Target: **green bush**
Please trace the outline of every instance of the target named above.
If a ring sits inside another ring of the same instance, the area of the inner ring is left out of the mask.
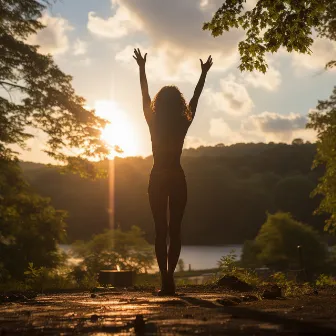
[[[244,281],[249,284],[253,285],[257,285],[260,281],[260,280],[256,273],[250,269],[238,267],[237,258],[237,257],[234,250],[233,250],[227,255],[222,257],[218,262],[219,270],[220,270],[219,274],[219,278],[225,275],[229,275],[234,276],[243,281]]]
[[[310,284],[307,282],[303,283],[298,283],[297,281],[293,280],[289,280],[284,273],[280,272],[275,272],[271,277],[271,282],[277,284],[282,290],[282,295],[286,297],[292,297],[299,296],[312,292],[312,288]]]
[[[88,242],[84,242],[80,241],[73,244],[72,249],[75,256],[80,258],[84,261],[78,266],[89,273],[90,277],[93,276],[103,269],[116,269],[118,265],[121,270],[126,269],[146,273],[154,265],[155,257],[153,247],[143,238],[144,234],[138,227],[134,226],[128,231],[122,231],[118,229],[114,230],[109,230],[104,233],[96,235]]]
[[[320,287],[329,286],[336,286],[336,279],[333,277],[329,275],[324,274],[320,274],[316,281],[316,286]]]
[[[273,215],[269,213],[267,220],[262,226],[254,242],[250,243],[244,245],[242,260],[246,263],[249,260],[254,260],[257,264],[266,266],[278,271],[282,271],[290,269],[300,269],[300,259],[298,246],[302,246],[302,253],[304,265],[307,271],[311,273],[316,273],[320,271],[325,267],[328,253],[326,244],[323,243],[318,233],[310,227],[293,219],[290,214],[279,212]]]

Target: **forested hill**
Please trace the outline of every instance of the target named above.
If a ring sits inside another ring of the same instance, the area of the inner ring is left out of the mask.
[[[253,239],[266,218],[266,213],[279,210],[291,212],[295,218],[308,224],[322,231],[324,218],[311,215],[320,200],[309,196],[323,172],[322,168],[312,171],[311,167],[316,149],[315,145],[298,141],[291,145],[281,144],[238,144],[230,146],[218,145],[214,147],[205,147],[184,150],[182,161],[188,184],[188,203],[183,223],[183,244],[217,244],[242,243],[247,239]],[[68,226],[68,242],[78,239],[88,239],[92,234],[99,233],[109,226],[108,214],[109,202],[109,188],[108,181],[104,179],[94,181],[86,180],[74,175],[62,175],[54,168],[32,163],[22,162],[22,167],[26,176],[34,189],[41,195],[51,197],[54,207],[69,211]],[[152,165],[152,158],[135,158],[115,159],[115,201],[116,223],[124,230],[135,224],[144,230],[150,242],[154,240],[154,228],[147,197],[148,176]]]

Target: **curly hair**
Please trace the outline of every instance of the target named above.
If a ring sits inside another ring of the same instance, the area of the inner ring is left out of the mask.
[[[172,85],[173,86],[164,86],[156,95],[151,103],[151,107],[153,112],[158,118],[166,121],[170,121],[174,122],[180,117],[184,117],[190,122],[192,118],[191,112],[189,108],[183,95],[177,87]]]

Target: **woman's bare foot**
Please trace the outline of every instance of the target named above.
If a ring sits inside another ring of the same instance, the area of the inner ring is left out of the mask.
[[[174,296],[175,294],[175,285],[173,275],[167,274],[163,276],[162,277],[162,282],[161,280],[162,286],[161,284],[161,289],[158,293],[159,296]]]

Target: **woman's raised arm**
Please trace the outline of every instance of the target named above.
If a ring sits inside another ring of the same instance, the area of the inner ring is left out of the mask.
[[[196,86],[192,99],[190,100],[189,107],[192,114],[192,120],[194,117],[196,112],[198,101],[203,89],[205,82],[206,76],[213,63],[211,55],[208,58],[207,62],[205,64],[200,58],[202,72],[199,80]]]
[[[148,85],[145,68],[147,53],[142,57],[140,49],[134,49],[134,53],[133,57],[136,61],[139,67],[140,77],[140,82],[142,94],[143,104],[143,109],[145,117],[147,122],[149,122],[152,113],[150,105],[151,105],[151,99],[149,94]]]

